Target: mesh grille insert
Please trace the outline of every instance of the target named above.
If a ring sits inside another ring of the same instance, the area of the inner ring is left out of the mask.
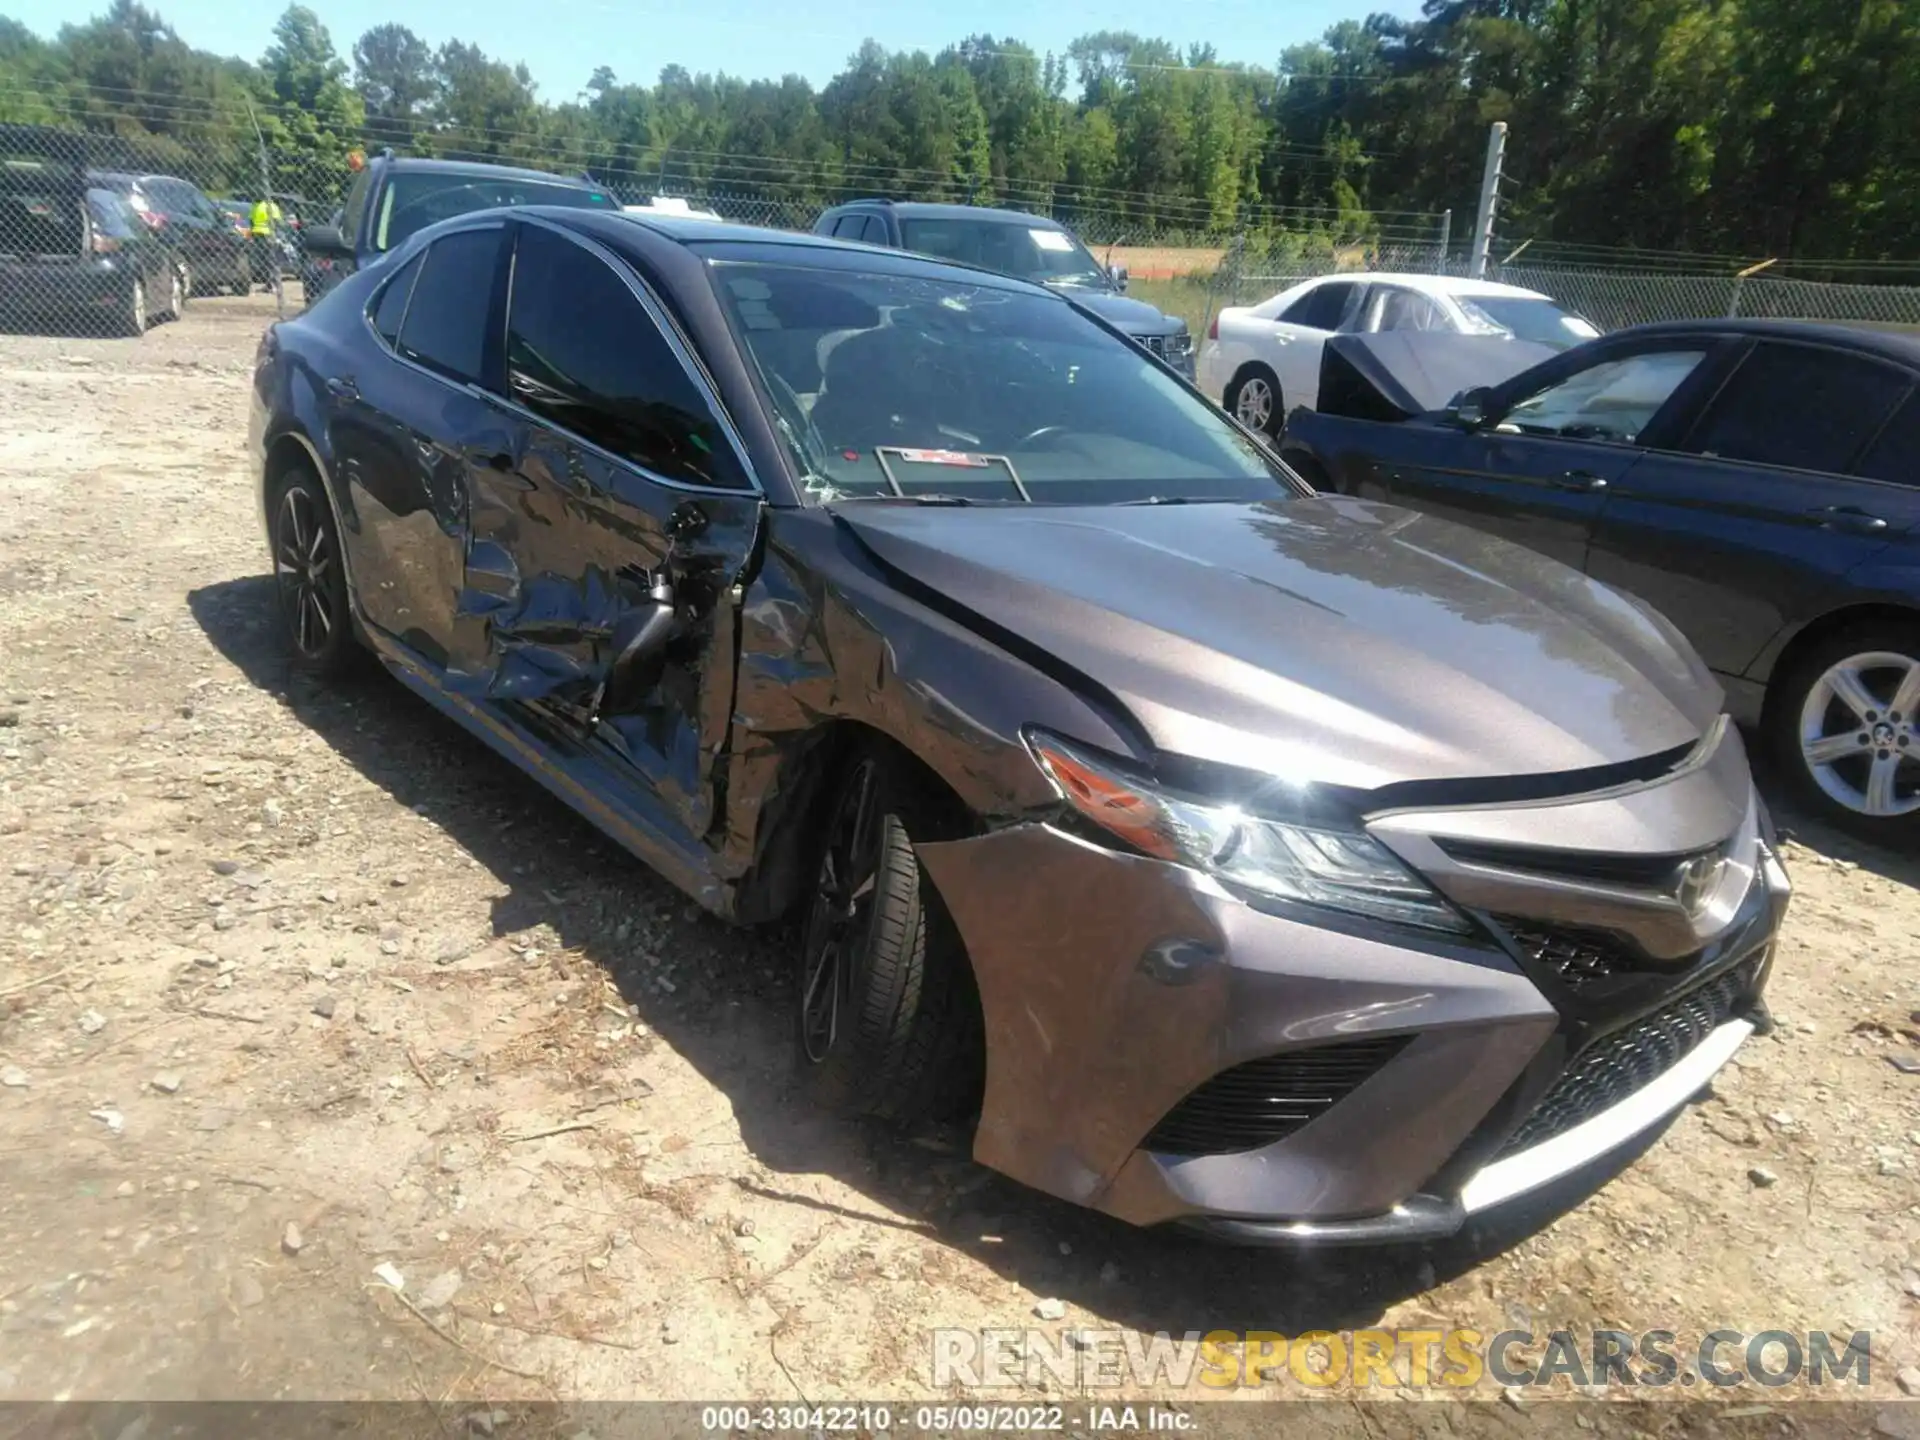
[[[1255,1149],[1291,1134],[1332,1107],[1396,1055],[1413,1037],[1396,1034],[1299,1049],[1247,1062],[1218,1074],[1192,1092],[1161,1120],[1144,1142],[1144,1149],[1167,1154],[1194,1155],[1233,1153]]]
[[[1622,973],[1649,968],[1620,943],[1608,937],[1569,930],[1549,930],[1537,928],[1525,922],[1497,916],[1525,957],[1550,970],[1570,989],[1577,990],[1584,985]]]
[[[1500,1156],[1514,1154],[1550,1139],[1627,1098],[1679,1062],[1719,1026],[1731,1019],[1750,983],[1753,969],[1750,963],[1725,972],[1651,1014],[1597,1040],[1580,1052],[1502,1149]]]

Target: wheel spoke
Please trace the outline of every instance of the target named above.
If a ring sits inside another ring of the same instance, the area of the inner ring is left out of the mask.
[[[1900,763],[1899,757],[1893,753],[1875,757],[1872,763],[1864,796],[1864,809],[1868,815],[1885,816],[1896,813],[1897,803],[1895,779]]]
[[[1836,666],[1826,677],[1827,683],[1834,696],[1850,709],[1861,721],[1870,723],[1882,710],[1881,702],[1868,691],[1857,669]]]
[[[301,650],[310,653],[314,648],[311,637],[311,620],[307,602],[306,585],[302,582],[296,585],[293,599],[296,640]]]
[[[321,556],[325,547],[325,532],[324,528],[316,524],[313,530],[312,536],[306,550],[306,555],[309,563],[317,561]]]
[[[1906,672],[1896,690],[1890,703],[1890,710],[1898,716],[1900,722],[1911,723],[1916,708],[1920,708],[1920,662],[1909,662]]]
[[[1804,743],[1802,749],[1805,760],[1811,765],[1829,765],[1851,756],[1866,753],[1869,737],[1863,732],[1851,731],[1824,737]]]
[[[315,619],[320,627],[322,641],[331,636],[332,630],[331,620],[328,610],[317,589],[310,586],[306,592]]]

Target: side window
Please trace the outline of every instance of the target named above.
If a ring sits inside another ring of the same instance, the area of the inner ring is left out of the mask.
[[[1889,365],[1846,352],[1785,343],[1760,343],[1741,363],[1682,447],[1699,454],[1810,471],[1845,472],[1862,446],[1874,436],[1911,383],[1908,376]]]
[[[397,274],[382,287],[372,308],[371,317],[375,330],[390,347],[396,343],[409,298],[422,264],[423,256],[415,256],[404,265]]]
[[[434,243],[424,256],[398,338],[398,353],[460,381],[482,378],[486,327],[502,230],[496,228],[456,233]]]
[[[1528,434],[1578,439],[1633,443],[1687,376],[1701,363],[1704,350],[1662,350],[1633,355],[1594,364],[1518,402],[1501,418],[1500,427]]]
[[[1399,331],[1433,331],[1447,328],[1438,308],[1431,299],[1415,291],[1393,286],[1376,287],[1368,304],[1365,321],[1356,328],[1366,332]]]
[[[359,227],[371,179],[371,172],[364,168],[356,174],[343,205],[339,224],[343,237],[349,245],[357,244]]]
[[[1855,468],[1855,473],[1874,479],[1920,487],[1920,389],[1909,393],[1905,402],[1884,428]]]
[[[736,458],[702,394],[640,301],[608,263],[542,226],[520,226],[507,334],[507,379],[512,400],[595,445],[675,482],[740,488],[746,483]]]
[[[1288,307],[1279,317],[1283,322],[1328,331],[1337,329],[1355,289],[1352,282],[1330,282],[1315,287]]]
[[[885,246],[889,244],[886,224],[878,215],[868,215],[860,238],[870,245]]]
[[[864,215],[857,213],[842,215],[837,222],[833,233],[836,238],[859,240],[863,232],[865,219]]]

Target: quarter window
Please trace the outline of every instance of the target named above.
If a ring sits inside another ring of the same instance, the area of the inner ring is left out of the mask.
[[[422,264],[422,256],[416,256],[405,264],[401,269],[381,290],[372,313],[372,320],[375,330],[390,346],[396,343],[411,291]]]
[[[1634,444],[1672,394],[1704,358],[1703,350],[1662,350],[1597,363],[1516,403],[1501,420],[1501,428],[1536,435]]]
[[[1744,360],[1689,437],[1684,448],[1703,455],[1809,471],[1843,473],[1911,385],[1908,375],[1883,363],[1846,352],[1795,344],[1762,343]]]
[[[605,261],[542,226],[522,225],[519,232],[507,333],[507,375],[510,395],[519,404],[597,446],[673,481],[738,488],[747,480],[702,393],[630,286]]]
[[[434,243],[423,258],[399,336],[399,353],[459,381],[474,381],[483,376],[486,328],[502,231],[492,228],[456,233]]]

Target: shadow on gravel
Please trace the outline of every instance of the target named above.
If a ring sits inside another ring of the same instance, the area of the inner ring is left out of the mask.
[[[919,1231],[978,1259],[1033,1294],[1060,1297],[1118,1324],[1149,1332],[1224,1329],[1339,1330],[1372,1325],[1392,1305],[1461,1274],[1542,1229],[1636,1157],[1634,1146],[1439,1245],[1369,1250],[1244,1251],[1170,1231],[1143,1231],[1039,1195],[970,1163],[963,1138],[906,1135],[825,1117],[799,1101],[790,1082],[792,948],[780,930],[735,930],[707,916],[503,759],[370,664],[365,675],[331,688],[292,673],[274,627],[272,581],[265,575],[207,586],[189,594],[190,611],[219,652],[397,802],[436,823],[510,892],[493,904],[494,932],[505,936],[543,921],[613,979],[647,1024],[729,1098],[749,1151],[772,1173],[828,1173],[902,1219],[848,1212],[770,1182],[734,1181],[746,1194]],[[676,989],[669,994],[653,983],[649,955],[673,967]],[[1515,1298],[1507,1312],[1519,1327],[1528,1323]]]

